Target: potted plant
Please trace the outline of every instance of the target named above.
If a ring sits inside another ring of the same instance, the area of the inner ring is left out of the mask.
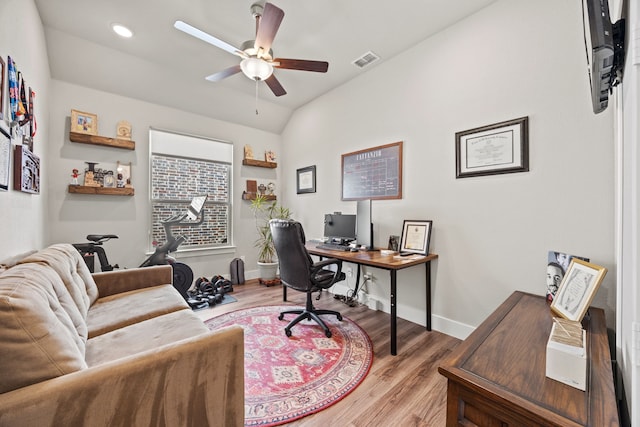
[[[251,201],[251,208],[254,214],[258,236],[254,244],[258,251],[258,267],[260,279],[267,280],[275,280],[278,263],[275,258],[276,254],[270,229],[269,221],[272,219],[290,219],[291,213],[289,209],[277,204],[277,201],[270,201],[263,194],[259,194]]]

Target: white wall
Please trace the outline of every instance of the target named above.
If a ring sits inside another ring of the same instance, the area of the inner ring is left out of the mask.
[[[386,246],[389,234],[400,234],[403,219],[430,219],[434,221],[431,250],[441,256],[433,266],[433,328],[463,338],[516,289],[544,295],[547,250],[558,250],[589,257],[593,262],[614,270],[614,152],[611,110],[596,116],[591,109],[585,63],[580,2],[508,0],[498,2],[333,91],[295,112],[283,135],[285,201],[305,227],[307,236],[322,236],[322,213],[336,211],[355,213],[355,203],[340,201],[340,154],[401,140],[404,144],[403,200],[373,201],[375,245]],[[529,116],[530,172],[462,179],[455,179],[455,132],[524,116]],[[424,269],[410,269],[399,272],[398,316],[425,325]],[[317,194],[295,195],[295,169],[317,164]],[[615,274],[608,275],[594,303],[606,309],[609,326],[615,325]],[[388,272],[374,270],[374,284],[367,287],[370,293],[385,298],[384,309],[388,311]]]
[[[0,260],[25,251],[41,247],[46,240],[45,216],[49,185],[46,175],[49,168],[48,111],[50,76],[43,30],[39,15],[32,0],[1,0],[0,5],[0,53],[6,65],[8,54],[17,64],[18,69],[22,72],[27,85],[31,86],[36,94],[34,106],[38,129],[34,142],[34,151],[41,161],[41,194],[34,195],[13,190],[13,167],[10,168],[10,183],[8,192],[0,192]],[[4,109],[6,118],[9,109],[7,72],[5,67],[5,102]],[[0,125],[3,129],[8,130],[8,120],[0,120]],[[10,159],[13,163],[13,152]]]
[[[51,147],[50,172],[48,176],[50,200],[48,213],[50,233],[49,242],[83,242],[87,234],[117,234],[119,239],[106,242],[105,247],[110,263],[117,263],[122,267],[136,267],[144,260],[148,245],[148,234],[150,226],[149,189],[149,159],[148,128],[153,127],[229,141],[234,143],[233,202],[233,219],[234,239],[237,249],[221,253],[187,258],[179,253],[178,258],[192,267],[195,277],[204,276],[208,278],[217,274],[228,274],[230,260],[236,256],[246,256],[247,270],[255,270],[257,259],[253,245],[255,239],[254,224],[248,202],[240,200],[246,179],[277,181],[279,169],[265,169],[242,166],[243,146],[250,143],[257,156],[268,148],[280,153],[280,137],[277,135],[145,102],[59,81],[53,80],[50,108],[51,128],[49,139]],[[84,170],[86,161],[99,162],[98,167],[115,166],[117,161],[132,162],[132,183],[135,189],[134,197],[69,194],[67,190],[73,168]],[[133,125],[132,139],[137,143],[134,151],[69,142],[69,119],[71,108],[98,114],[98,134],[114,137],[117,121],[127,120]]]

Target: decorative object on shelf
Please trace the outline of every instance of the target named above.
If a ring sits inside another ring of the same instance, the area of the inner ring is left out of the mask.
[[[72,171],[71,178],[72,176],[71,185],[79,185],[78,179],[79,175],[79,170],[75,168]]]
[[[85,170],[84,177],[84,186],[89,187],[101,187],[100,183],[96,180],[95,173],[95,165],[99,163],[93,162],[84,162],[88,164],[89,165],[88,166]]]
[[[266,187],[265,185],[261,183],[258,187],[259,194],[261,195],[265,195]]]
[[[123,164],[118,160],[116,170],[117,187],[122,188],[133,188],[131,181],[131,161],[127,164]]]
[[[256,180],[247,180],[246,183],[246,192],[254,194],[257,193],[257,189],[258,189]]]
[[[116,178],[113,173],[113,171],[108,171],[104,174],[103,181],[103,187],[108,188],[115,188],[116,186]]]
[[[314,165],[308,167],[297,169],[296,179],[297,187],[297,194],[308,193],[316,193],[316,166]]]
[[[599,287],[607,272],[606,268],[576,258],[572,259],[559,287],[556,295],[551,304],[551,311],[555,314],[563,318],[574,321],[581,322]]]
[[[342,200],[362,200],[369,199],[373,200],[396,199],[402,199],[402,161],[403,141],[374,147],[342,155]]]
[[[276,153],[270,150],[266,150],[268,151],[265,151],[265,161],[270,162],[275,162],[276,160]]]
[[[38,194],[40,191],[40,159],[25,146],[23,145],[16,145],[14,153],[14,189],[20,191],[33,194]]]
[[[267,185],[268,196],[269,195],[274,195],[275,189],[275,184],[273,182],[269,182]]]
[[[117,130],[116,134],[118,139],[131,140],[132,130],[131,122],[130,124],[127,120],[122,120],[117,123]]]
[[[98,119],[96,114],[89,113],[71,109],[71,132],[81,133],[91,135],[97,135],[98,129]]]
[[[577,258],[587,262],[591,261],[588,258],[580,257],[556,251],[548,251],[546,275],[546,298],[549,303],[554,299],[560,284],[569,266],[570,261],[574,258]]]
[[[0,55],[0,120],[4,120],[4,106],[5,80],[4,75],[5,77],[5,63],[2,57]]]
[[[244,159],[254,159],[254,157],[253,150],[251,146],[247,144],[247,145],[244,146]]]
[[[4,129],[0,128],[0,190],[8,190],[9,184],[10,163],[11,143],[10,136]]]
[[[404,220],[400,244],[400,254],[412,254],[427,255],[429,251],[430,236],[432,225],[432,220]]]
[[[529,171],[528,134],[528,117],[515,119],[456,133],[456,178],[523,172]]]

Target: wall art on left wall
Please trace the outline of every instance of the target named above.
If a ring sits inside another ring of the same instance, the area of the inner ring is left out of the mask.
[[[40,194],[40,159],[25,146],[23,145],[16,145],[14,153],[14,189],[20,191],[33,194]]]

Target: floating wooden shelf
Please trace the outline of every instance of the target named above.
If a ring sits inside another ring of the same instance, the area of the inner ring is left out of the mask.
[[[276,168],[277,166],[277,162],[270,162],[252,159],[243,159],[243,165],[260,167],[267,168]]]
[[[74,185],[68,185],[68,193],[83,194],[93,194],[108,195],[129,196],[133,196],[135,192],[134,193],[134,188],[121,188],[101,187],[97,187]]]
[[[242,198],[244,200],[253,200],[256,198],[257,194],[255,193],[243,191]],[[276,195],[264,195],[265,199],[270,201],[274,200],[278,200],[277,199]]]
[[[95,135],[91,135],[80,133],[74,132],[70,132],[69,137],[70,141],[80,143],[91,144],[96,145],[107,146],[117,148],[133,150],[135,149],[135,141],[115,138],[106,137]]]

